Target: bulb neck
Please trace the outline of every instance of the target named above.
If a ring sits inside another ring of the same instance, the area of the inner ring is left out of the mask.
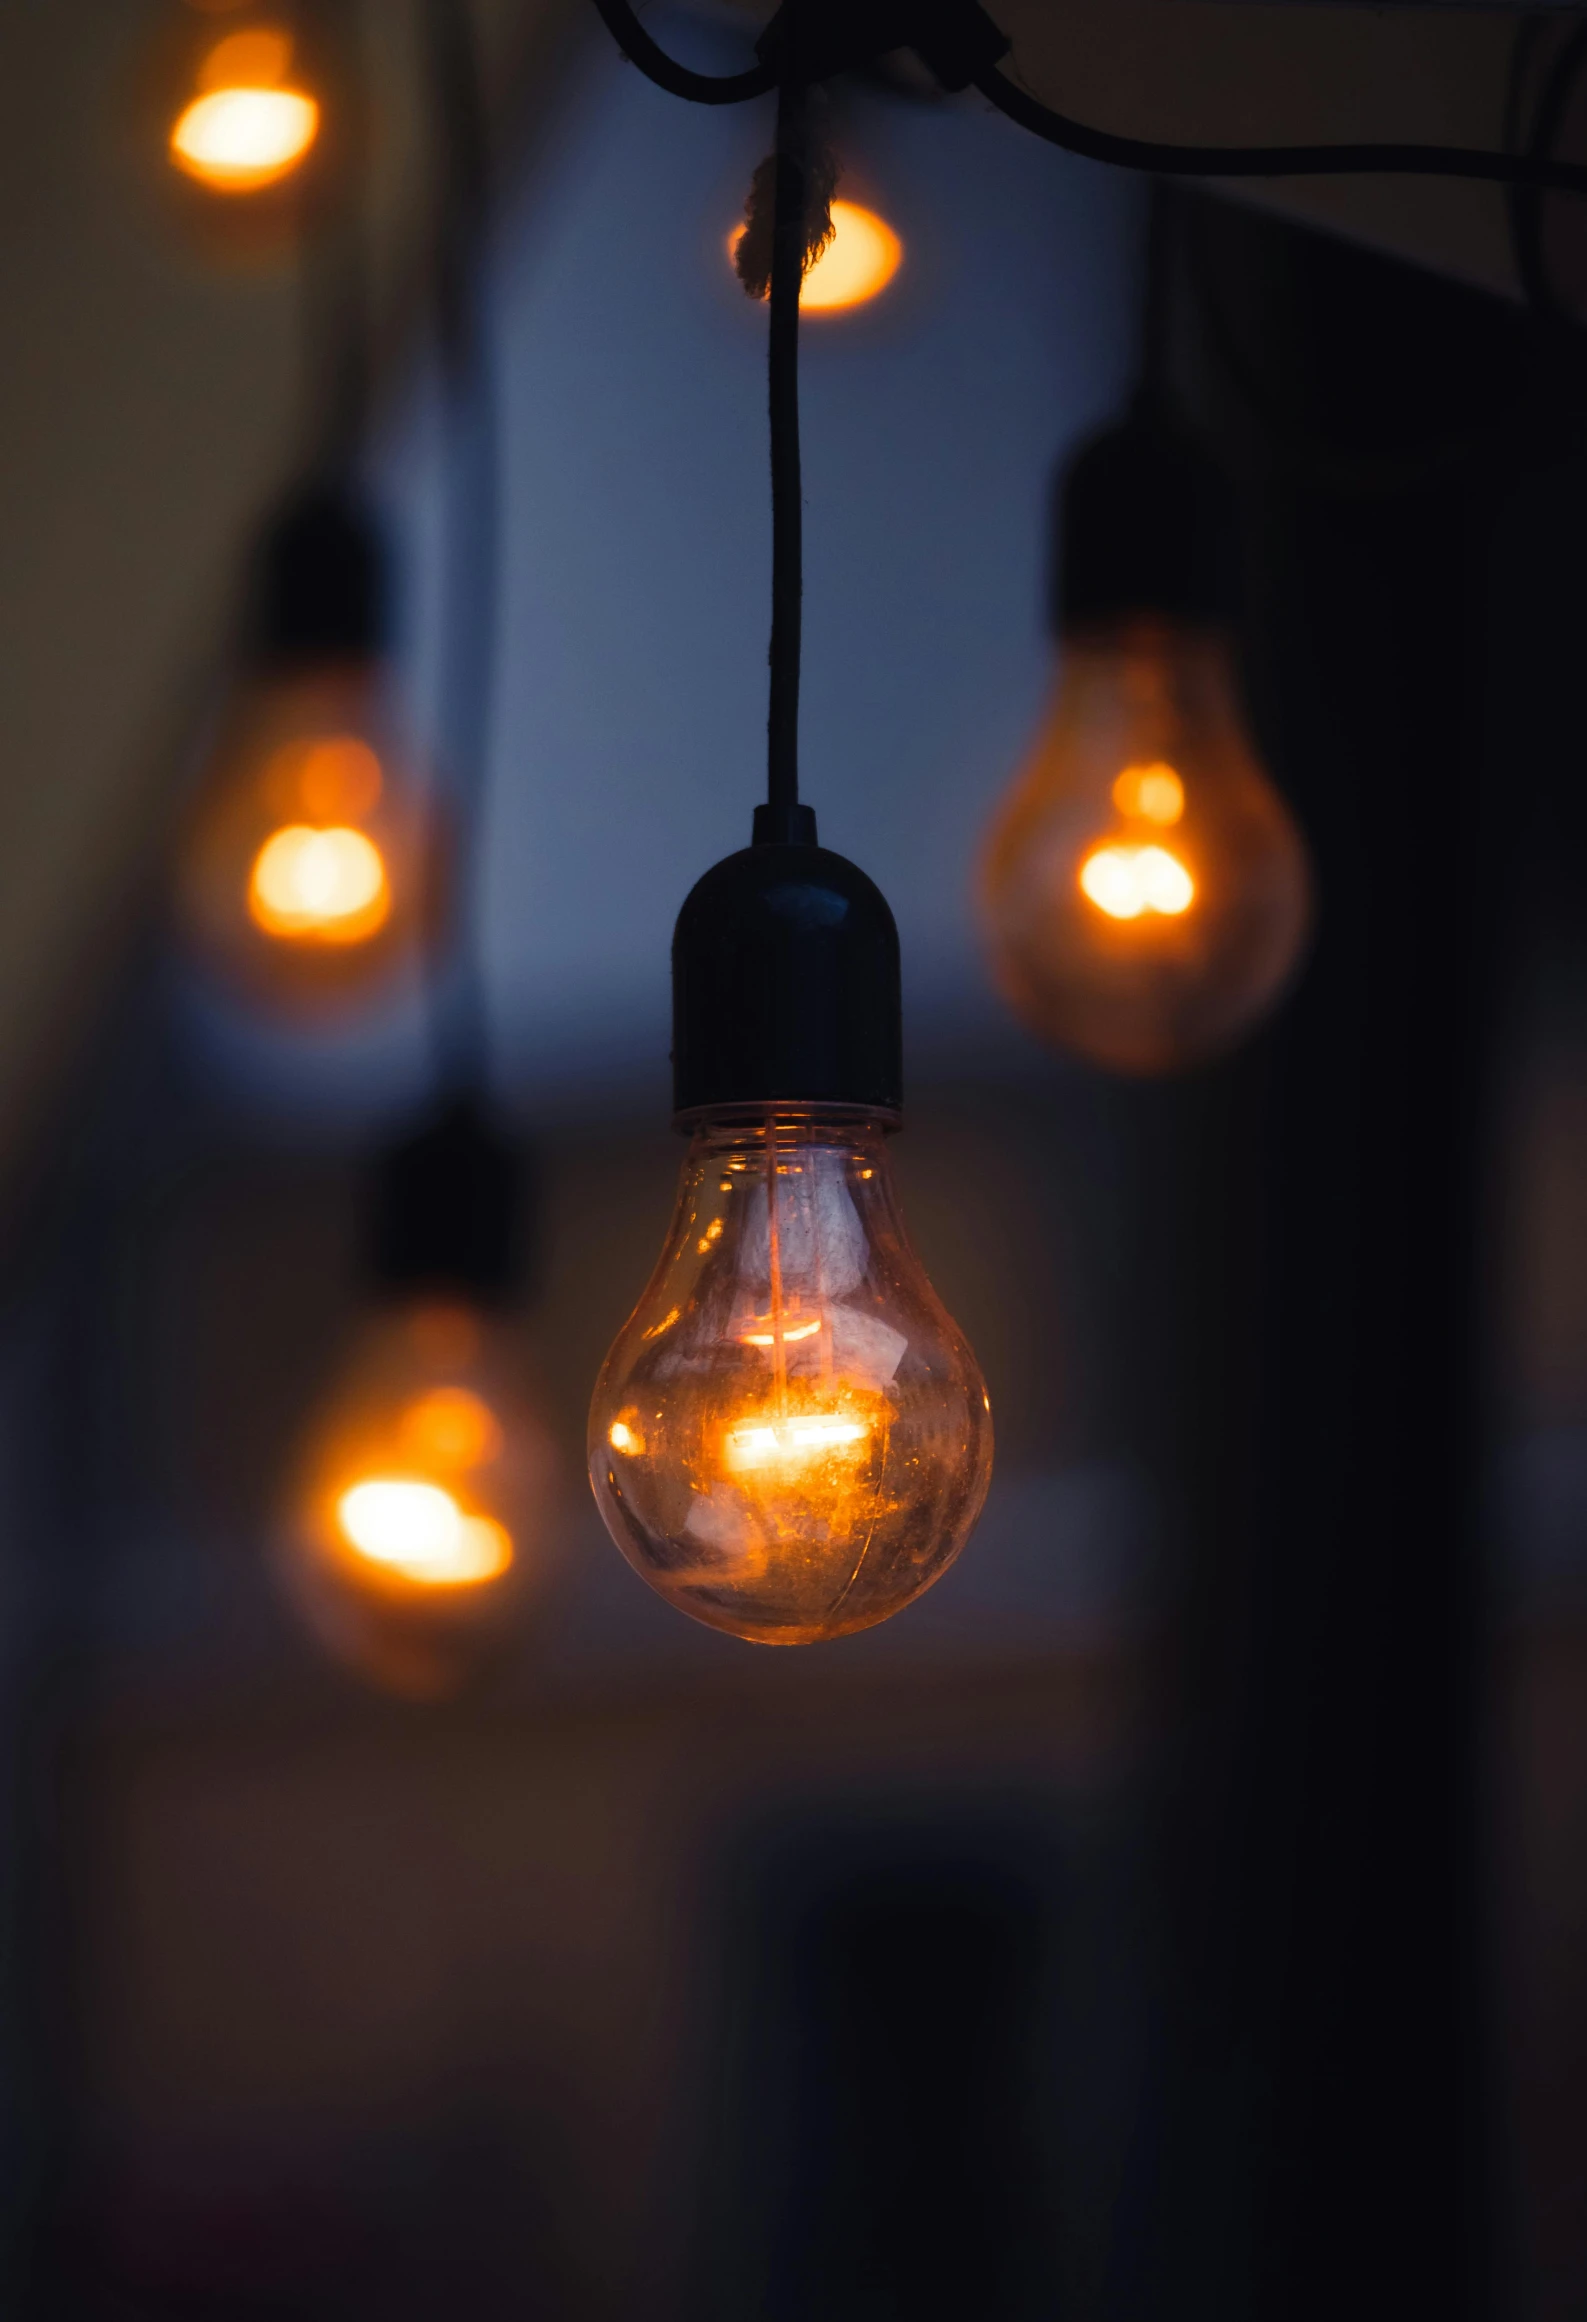
[[[1054,491],[1049,590],[1050,621],[1061,640],[1101,628],[1152,620],[1195,628],[1225,627],[1238,619],[1242,600],[1237,508],[1227,476],[1198,446],[1146,406],[1124,422],[1092,437],[1059,475]]]
[[[464,1097],[442,1107],[412,1135],[386,1148],[372,1170],[368,1216],[368,1266],[376,1291],[396,1298],[429,1297],[486,1305],[506,1304],[521,1287],[526,1269],[527,1163],[522,1149],[499,1130],[476,1100]]]
[[[255,568],[251,627],[253,659],[268,669],[381,658],[391,645],[390,563],[385,540],[370,508],[350,487],[333,482],[309,484],[287,501],[263,536]]]
[[[757,843],[715,865],[693,888],[679,916],[673,940],[674,1110],[681,1129],[732,1110],[785,1106],[898,1120],[902,1099],[901,979],[897,931],[888,905],[872,881],[847,859],[813,844],[761,838],[757,813]]]

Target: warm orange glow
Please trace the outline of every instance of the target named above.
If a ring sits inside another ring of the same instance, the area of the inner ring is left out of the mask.
[[[1106,915],[1117,920],[1133,920],[1148,915],[1179,916],[1189,909],[1195,897],[1195,881],[1179,859],[1163,847],[1108,844],[1091,851],[1080,867],[1079,884],[1087,899]]]
[[[469,1389],[458,1387],[439,1387],[415,1400],[402,1415],[399,1432],[404,1445],[418,1459],[442,1469],[468,1469],[489,1463],[500,1455],[503,1444],[502,1428],[487,1404]]]
[[[1183,782],[1172,767],[1160,761],[1144,765],[1125,767],[1112,786],[1112,799],[1119,812],[1131,818],[1147,820],[1164,827],[1172,826],[1182,819],[1185,803]]]
[[[380,1477],[365,1479],[342,1492],[337,1502],[337,1520],[344,1539],[358,1556],[424,1587],[473,1586],[499,1577],[513,1562],[512,1540],[504,1527],[492,1518],[465,1514],[451,1493],[434,1484],[410,1478]]]
[[[888,287],[902,264],[903,244],[894,230],[877,213],[850,201],[838,200],[832,203],[833,238],[806,273],[799,298],[803,312],[836,312],[867,303]],[[746,228],[740,224],[728,238],[729,256],[733,256]]]
[[[319,104],[303,90],[285,85],[292,54],[291,35],[281,28],[263,27],[231,34],[210,49],[197,72],[198,93],[184,110],[170,133],[170,152],[176,165],[211,189],[226,193],[249,193],[279,182],[303,160],[318,137]]]
[[[269,777],[283,785],[286,805],[316,824],[362,821],[378,805],[384,785],[380,758],[367,742],[353,735],[334,735],[288,746],[272,764]]]
[[[721,1125],[700,1131],[685,1169],[671,1241],[651,1286],[611,1353],[591,1405],[590,1474],[605,1521],[629,1560],[670,1603],[717,1628],[761,1643],[800,1644],[850,1633],[886,1618],[919,1595],[950,1563],[979,1511],[991,1460],[986,1398],[972,1355],[931,1292],[901,1232],[880,1130],[774,1116],[764,1128]]]
[[[267,934],[280,938],[355,945],[382,928],[391,909],[390,889],[381,852],[364,832],[347,826],[323,828],[294,823],[271,834],[255,857],[247,891],[252,920]]]
[[[771,1470],[787,1476],[797,1475],[836,1450],[844,1450],[857,1457],[855,1448],[866,1443],[869,1431],[863,1423],[824,1412],[776,1418],[767,1423],[745,1424],[728,1430],[724,1458],[730,1471]]]
[[[235,32],[216,42],[200,63],[196,78],[200,92],[211,92],[236,88],[269,89],[283,85],[290,67],[293,44],[291,34],[281,27],[260,26]]]

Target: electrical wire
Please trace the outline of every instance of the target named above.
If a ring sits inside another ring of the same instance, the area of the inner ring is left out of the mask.
[[[1333,175],[1424,175],[1533,186],[1546,190],[1587,193],[1587,167],[1561,162],[1539,152],[1520,154],[1441,145],[1397,142],[1266,146],[1197,146],[1139,139],[1093,128],[1042,103],[993,66],[972,71],[968,83],[1021,128],[1083,158],[1161,175],[1226,178]],[[769,63],[732,76],[704,76],[674,62],[643,30],[628,0],[593,0],[605,23],[628,58],[662,89],[691,101],[715,104],[739,102],[769,92],[777,73]],[[855,67],[873,61],[862,39],[846,62]],[[799,0],[784,0],[784,14],[797,8]]]
[[[444,1093],[482,1094],[488,1075],[488,1008],[478,934],[483,819],[495,683],[500,542],[500,434],[496,378],[478,278],[492,207],[491,162],[483,90],[469,0],[426,0],[422,22],[431,87],[435,95],[439,175],[434,297],[448,451],[441,626],[439,723],[449,778],[447,793],[455,828],[452,869],[456,896],[452,957],[433,973],[430,1010],[437,1079]]]
[[[620,49],[649,79],[669,94],[694,102],[724,106],[770,93],[778,84],[777,66],[765,62],[736,75],[720,76],[702,74],[682,65],[666,54],[644,29],[628,0],[594,0],[595,6]]]
[[[802,495],[798,384],[799,304],[806,256],[806,183],[808,104],[806,84],[790,66],[779,85],[768,351],[768,382],[772,499],[772,620],[769,657],[767,835],[778,840],[792,840],[798,819],[798,746],[802,627]]]
[[[1543,186],[1529,180],[1509,187],[1509,211],[1516,268],[1529,307],[1563,339],[1580,338],[1583,322],[1561,302],[1549,272],[1543,243]],[[1528,153],[1543,160],[1551,157],[1587,56],[1587,27],[1578,27],[1563,43],[1547,68],[1527,141]],[[1513,55],[1506,107],[1507,143],[1520,144],[1523,106],[1523,82],[1537,34],[1529,27],[1518,38]]]
[[[1221,178],[1264,178],[1291,175],[1424,175],[1528,186],[1587,194],[1587,167],[1558,162],[1538,154],[1511,154],[1440,145],[1388,142],[1263,147],[1182,145],[1143,140],[1090,128],[1043,104],[994,68],[974,75],[973,85],[999,110],[1024,129],[1083,158],[1163,175]]]

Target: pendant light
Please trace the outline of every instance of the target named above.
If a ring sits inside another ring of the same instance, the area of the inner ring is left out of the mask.
[[[319,1017],[369,1002],[430,940],[439,903],[436,818],[389,666],[390,556],[372,513],[351,479],[335,471],[295,492],[271,522],[260,544],[243,669],[213,746],[181,869],[180,913],[190,945],[212,973],[253,1008],[288,1017]]]
[[[461,906],[453,958],[432,964],[428,993],[437,1094],[422,1122],[376,1159],[365,1184],[369,1258],[366,1311],[338,1380],[308,1428],[289,1491],[282,1566],[292,1597],[322,1645],[391,1691],[429,1698],[453,1691],[513,1644],[547,1580],[560,1530],[559,1465],[517,1313],[532,1237],[525,1204],[533,1170],[521,1142],[500,1123],[488,1096],[488,1031],[477,935],[477,887],[493,668],[498,485],[493,383],[474,279],[488,224],[486,133],[465,0],[427,0],[424,20],[442,151],[437,307],[451,458],[442,647],[443,723],[449,734]]]
[[[293,1467],[282,1543],[282,1572],[290,1596],[321,1646],[387,1690],[421,1699],[447,1695],[510,1646],[545,1580],[558,1523],[557,1460],[511,1303],[523,1266],[522,1157],[477,1101],[460,1097],[387,1152],[370,1174],[371,1299],[338,1378],[313,1419]]]
[[[306,381],[315,454],[306,477],[271,514],[255,547],[237,677],[209,750],[179,868],[179,916],[190,947],[214,979],[255,1012],[304,1022],[365,1008],[413,972],[434,938],[443,900],[444,851],[430,783],[392,670],[392,551],[357,475],[368,406],[366,270],[357,166],[349,170],[336,205],[299,237]],[[344,157],[360,161],[361,80],[351,44],[343,60]]]
[[[993,1442],[988,1397],[973,1356],[908,1244],[887,1144],[901,1117],[900,969],[896,930],[885,900],[863,871],[818,844],[814,811],[798,799],[797,736],[801,596],[797,349],[800,282],[827,223],[808,208],[807,69],[796,17],[784,12],[777,60],[778,118],[774,169],[760,174],[747,232],[770,239],[770,386],[774,535],[768,799],[755,813],[752,845],[708,870],[683,905],[673,943],[675,1122],[691,1137],[672,1223],[654,1276],[609,1353],[590,1406],[589,1470],[600,1511],[623,1554],[667,1601],[706,1624],[759,1643],[800,1644],[864,1629],[906,1606],[951,1565],[979,1514],[989,1480]]]
[[[299,170],[315,148],[321,130],[322,108],[304,70],[301,42],[288,10],[250,8],[237,20],[208,30],[190,64],[191,78],[167,137],[170,164],[190,183],[229,202],[255,197],[278,187]]]
[[[1274,1007],[1298,964],[1310,926],[1310,877],[1300,832],[1258,758],[1241,705],[1232,641],[1240,601],[1238,527],[1229,485],[1215,466],[1173,423],[1164,380],[1165,196],[1154,195],[1143,376],[1127,419],[1089,442],[1059,482],[1054,509],[1052,621],[1061,659],[1056,683],[1026,765],[993,823],[981,865],[980,898],[995,978],[1010,1007],[1037,1036],[1114,1071],[1149,1074],[1191,1067],[1232,1044]]]

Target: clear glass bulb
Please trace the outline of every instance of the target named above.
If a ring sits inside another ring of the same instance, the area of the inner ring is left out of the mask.
[[[433,813],[394,708],[383,663],[360,661],[277,674],[255,681],[240,697],[217,748],[188,842],[182,873],[182,914],[189,937],[211,968],[253,1002],[287,1012],[313,1014],[358,1004],[389,983],[432,933],[437,903],[438,840]]]
[[[557,1461],[512,1325],[469,1304],[428,1299],[409,1301],[371,1320],[303,1444],[283,1530],[282,1568],[289,1595],[322,1647],[390,1690],[420,1698],[446,1694],[508,1641],[545,1579],[558,1518]]]
[[[996,982],[1013,1010],[1037,1036],[1118,1071],[1151,1074],[1190,1066],[1231,1045],[1275,1004],[1302,956],[1311,922],[1311,883],[1304,845],[1294,820],[1260,765],[1248,735],[1227,644],[1218,633],[1143,622],[1066,640],[1060,676],[1029,761],[994,821],[981,868],[981,901]]]
[[[886,1619],[925,1591],[953,1562],[981,1511],[993,1458],[989,1399],[972,1352],[933,1290],[904,1233],[882,1127],[799,1108],[710,1120],[694,1134],[663,1256],[641,1302],[613,1345],[594,1393],[589,1426],[590,1475],[606,1526],[635,1569],[669,1602],[703,1622],[755,1642],[797,1645],[847,1634]]]

